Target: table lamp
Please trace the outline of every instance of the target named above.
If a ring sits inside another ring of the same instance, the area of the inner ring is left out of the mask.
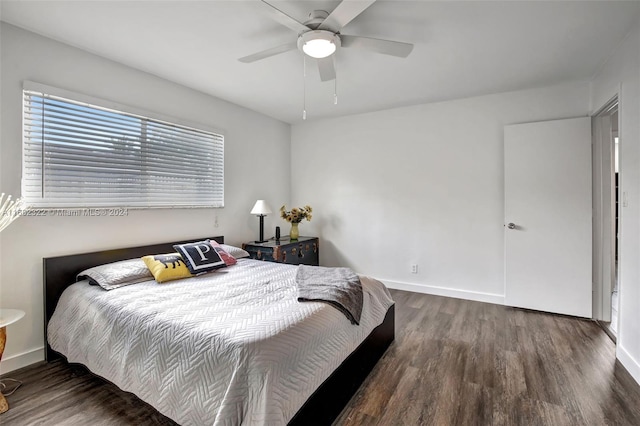
[[[259,216],[260,225],[259,234],[259,240],[255,241],[257,243],[263,243],[267,241],[264,238],[264,216],[272,213],[272,211],[265,201],[266,200],[257,200],[250,213]]]

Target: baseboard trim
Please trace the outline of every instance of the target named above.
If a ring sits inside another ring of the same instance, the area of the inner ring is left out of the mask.
[[[3,375],[10,372],[27,366],[44,360],[44,348],[40,347],[8,357],[4,357],[0,363],[0,374]]]
[[[394,281],[381,279],[381,281],[389,288],[419,293],[450,297],[455,298],[483,302],[504,305],[505,303],[505,299],[504,295],[456,289],[451,288],[419,284]]]
[[[633,358],[619,343],[617,346],[616,357],[622,365],[630,374],[639,385],[640,383],[640,363]]]

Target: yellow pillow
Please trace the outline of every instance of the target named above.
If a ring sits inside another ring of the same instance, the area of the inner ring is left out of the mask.
[[[167,253],[169,254],[151,255],[142,257],[142,259],[158,283],[162,283],[167,281],[191,277],[193,276],[188,269],[181,255],[177,253]]]

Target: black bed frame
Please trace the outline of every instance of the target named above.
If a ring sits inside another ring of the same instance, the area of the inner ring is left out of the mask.
[[[289,425],[329,425],[334,421],[395,338],[395,307],[392,305],[387,312],[383,323],[374,329],[360,345],[323,383],[312,395],[300,409],[289,423]],[[50,347],[47,340],[47,326],[64,289],[76,281],[76,275],[83,270],[93,266],[147,255],[174,251],[173,245],[206,239],[200,238],[184,241],[126,248],[47,258],[43,258],[44,290],[44,308],[45,314],[44,329],[45,359],[50,362],[63,356]],[[220,243],[224,243],[224,236],[208,237]]]

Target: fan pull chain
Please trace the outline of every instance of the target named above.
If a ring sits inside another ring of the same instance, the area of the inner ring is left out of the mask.
[[[338,76],[337,69],[337,57],[336,59],[334,55],[334,67],[335,71],[334,88],[334,105],[336,105],[338,104],[337,85],[337,74]]]
[[[306,110],[306,55],[303,55],[303,112],[302,116],[303,120],[306,120],[307,111]]]

